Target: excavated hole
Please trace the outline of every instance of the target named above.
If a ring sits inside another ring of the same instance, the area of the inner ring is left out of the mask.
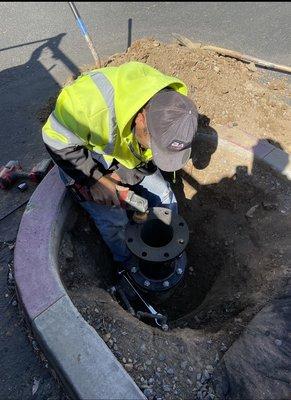
[[[186,200],[180,183],[174,187],[180,208],[180,213],[187,222],[190,233],[190,240],[186,249],[187,257],[187,269],[184,280],[177,288],[173,296],[166,302],[160,305],[160,311],[167,314],[174,327],[190,327],[195,328],[203,326],[217,330],[227,321],[234,318],[246,309],[256,305],[255,301],[267,296],[268,281],[265,286],[261,281],[271,268],[275,267],[274,260],[278,251],[277,241],[269,241],[275,226],[282,231],[281,222],[283,214],[278,209],[278,199],[273,195],[265,193],[259,186],[254,176],[249,176],[245,173],[236,175],[235,179],[227,178],[216,184],[199,187],[198,194],[191,200]],[[65,268],[62,275],[67,288],[86,286],[88,277],[94,276],[95,282],[90,279],[90,283],[106,289],[114,284],[114,270],[110,254],[95,228],[87,216],[80,212],[79,221],[72,232],[73,252],[78,257],[65,263],[74,264],[74,268],[69,270]],[[157,219],[147,223],[142,231],[141,236],[145,243],[152,247],[163,246],[169,243],[173,236],[172,228]],[[253,217],[247,218],[245,214],[255,204],[259,205]],[[194,185],[199,186],[188,174],[184,173],[179,177],[187,180]],[[264,201],[271,204],[276,209],[268,210],[261,205]],[[266,173],[260,172],[260,180],[266,184]],[[84,244],[82,238],[85,234],[88,238]],[[216,282],[215,293],[210,292]],[[273,185],[273,179],[271,174],[268,178]],[[146,251],[141,255],[146,258]],[[82,231],[86,225],[86,233]]]
[[[287,255],[288,237],[287,217],[290,200],[290,187],[286,180],[277,177],[275,173],[255,165],[250,176],[244,166],[237,167],[235,176],[223,178],[217,183],[202,186],[193,178],[184,172],[179,175],[178,183],[173,187],[179,202],[179,212],[187,222],[190,233],[190,240],[186,249],[188,261],[185,278],[172,297],[159,307],[159,311],[167,313],[170,320],[170,332],[166,333],[134,318],[112,299],[107,290],[114,282],[114,270],[111,256],[90,219],[80,209],[78,220],[73,229],[65,235],[60,252],[60,270],[62,279],[72,300],[83,316],[99,333],[120,361],[132,359],[135,366],[130,373],[139,386],[143,386],[142,379],[149,379],[156,374],[157,368],[163,368],[152,385],[157,396],[164,396],[164,383],[172,384],[172,376],[163,370],[164,366],[178,366],[174,373],[178,380],[176,385],[182,398],[188,398],[191,394],[188,374],[179,366],[187,361],[192,370],[201,364],[206,365],[210,363],[233,343],[256,313],[282,290],[287,278],[288,259]],[[181,180],[193,189],[194,196],[186,199]],[[150,244],[155,236],[146,230],[143,235]],[[245,214],[255,205],[254,213],[249,217]],[[171,234],[165,233],[162,243],[170,239]],[[173,391],[167,398],[172,399],[178,398]]]

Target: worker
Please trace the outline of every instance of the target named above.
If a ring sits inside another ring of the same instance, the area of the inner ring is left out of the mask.
[[[62,179],[78,198],[82,206],[92,217],[105,242],[109,247],[116,262],[126,264],[131,257],[124,238],[128,215],[125,209],[120,206],[118,193],[129,188],[139,195],[148,199],[149,207],[161,206],[170,208],[173,212],[177,212],[177,202],[169,183],[163,177],[160,171],[175,171],[181,169],[190,158],[192,144],[197,132],[198,113],[194,103],[188,98],[186,85],[175,77],[167,76],[156,69],[143,63],[132,61],[116,67],[106,67],[93,70],[78,77],[74,82],[63,88],[57,99],[55,109],[50,115],[43,128],[43,139],[47,150],[58,167]]]

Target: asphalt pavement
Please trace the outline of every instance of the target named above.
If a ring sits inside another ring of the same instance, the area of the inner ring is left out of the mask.
[[[78,74],[80,67],[92,63],[92,56],[77,26],[67,2],[0,2],[0,118],[1,122],[0,145],[0,165],[12,159],[18,159],[26,169],[30,169],[34,163],[47,156],[41,137],[41,123],[37,117],[38,110],[47,103],[48,98],[56,94],[69,74]],[[165,42],[173,41],[171,33],[179,33],[195,41],[200,41],[239,51],[277,63],[291,65],[291,3],[287,2],[75,2],[77,7],[87,27],[97,50],[101,57],[124,51],[134,40],[144,37],[154,37]],[[4,241],[14,242],[23,208],[1,221],[3,216],[30,196],[33,187],[31,185],[29,191],[21,194],[15,189],[10,192],[0,193],[0,332],[1,384],[0,399],[31,399],[33,384],[40,382],[34,398],[53,398],[59,400],[63,395],[46,368],[34,354],[27,337],[27,332],[21,315],[13,305],[13,291],[9,291],[7,285],[8,264],[13,258]]]

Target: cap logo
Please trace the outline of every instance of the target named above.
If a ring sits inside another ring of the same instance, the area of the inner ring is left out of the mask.
[[[174,140],[167,146],[168,149],[174,151],[180,151],[191,146],[191,141],[190,143],[182,142],[184,141]]]

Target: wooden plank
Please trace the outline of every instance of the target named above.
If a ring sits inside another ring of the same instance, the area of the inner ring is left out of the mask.
[[[265,68],[272,69],[282,72],[291,73],[291,67],[284,65],[273,63],[248,55],[239,52],[224,48],[211,45],[206,45],[200,42],[193,42],[187,38],[179,34],[173,33],[172,34],[177,40],[181,44],[185,46],[190,49],[194,50],[199,48],[205,50],[213,51],[221,55],[234,58],[246,62],[252,62],[257,65]]]

